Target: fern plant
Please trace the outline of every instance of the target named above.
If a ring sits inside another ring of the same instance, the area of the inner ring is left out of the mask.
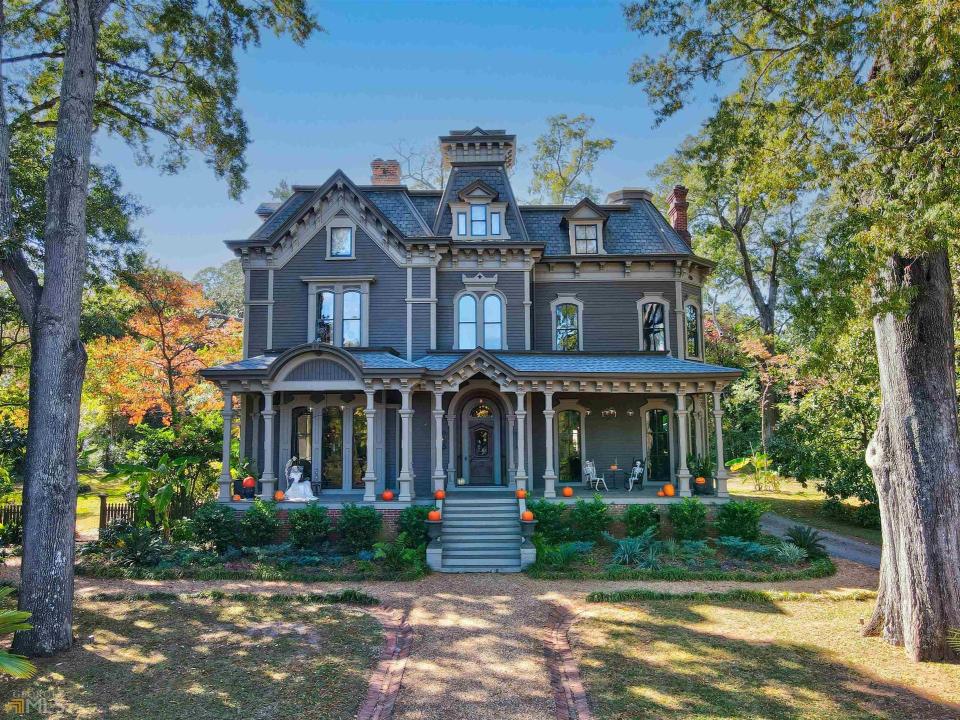
[[[824,543],[824,537],[820,532],[813,528],[802,525],[795,525],[786,532],[786,539],[794,545],[805,550],[810,559],[818,559],[827,557],[827,552]]]
[[[948,631],[948,636],[947,643],[955,652],[960,653],[960,629],[954,628],[949,630]]]
[[[4,649],[0,649],[0,672],[16,678],[31,678],[36,672],[36,667],[28,660],[22,656],[10,653]],[[30,612],[15,610],[1,610],[0,615],[0,635],[8,635],[20,630],[29,630],[33,627],[26,621],[30,618]],[[0,603],[15,589],[9,586],[0,589]]]

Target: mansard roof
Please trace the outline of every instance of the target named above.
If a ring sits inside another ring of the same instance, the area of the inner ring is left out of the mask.
[[[433,229],[436,236],[450,236],[452,225],[451,211],[448,204],[463,191],[481,181],[507,203],[504,223],[510,237],[515,241],[530,242],[519,207],[514,196],[505,167],[501,164],[489,165],[455,165],[452,169],[439,205],[438,214]]]

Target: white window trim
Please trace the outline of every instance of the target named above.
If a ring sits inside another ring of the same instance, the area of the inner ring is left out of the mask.
[[[507,336],[507,300],[505,295],[497,289],[490,287],[482,289],[485,283],[474,280],[474,287],[460,291],[453,297],[453,313],[454,317],[453,336],[453,347],[458,350],[469,350],[474,348],[460,348],[459,319],[459,307],[460,299],[466,295],[472,296],[477,304],[476,313],[476,343],[475,348],[486,348],[483,342],[484,336],[484,300],[491,295],[496,295],[501,301],[501,348],[489,348],[492,350],[499,351],[508,349]],[[465,278],[464,282],[469,285],[469,281]],[[491,282],[496,282],[495,275]]]
[[[683,325],[684,329],[683,344],[684,357],[692,357],[698,360],[702,360],[704,355],[703,315],[701,306],[699,302],[693,298],[688,298],[684,301],[683,314]],[[692,356],[687,355],[687,346],[688,336],[686,311],[688,307],[694,307],[697,312],[697,319],[698,327],[697,342],[698,346],[696,355]]]
[[[506,225],[506,216],[507,202],[493,202],[483,198],[478,198],[467,201],[456,201],[449,204],[452,219],[451,228],[451,238],[457,240],[510,240]],[[487,235],[471,235],[472,224],[470,212],[473,205],[482,205],[486,207],[486,221]],[[495,235],[491,234],[491,215],[495,212],[500,213],[500,234]],[[467,213],[466,235],[459,232],[457,216],[459,212]]]
[[[356,260],[357,231],[357,227],[351,218],[344,217],[334,217],[328,224],[326,228],[326,260],[332,261]],[[351,229],[351,254],[348,256],[339,256],[333,255],[331,251],[332,239],[332,232],[334,228],[347,228]]]
[[[307,342],[312,343],[316,340],[317,307],[318,293],[328,291],[334,293],[333,346],[342,347],[343,315],[343,293],[353,290],[361,292],[361,341],[359,347],[369,347],[370,284],[375,280],[372,276],[358,277],[327,278],[321,277],[300,277],[308,285]]]
[[[557,474],[557,483],[571,484],[572,483],[583,483],[582,471],[587,455],[587,419],[589,412],[587,408],[576,400],[566,399],[558,402],[553,408],[555,412],[553,425],[554,441],[554,467]],[[570,481],[561,481],[559,477],[560,462],[559,457],[559,423],[558,414],[565,411],[574,411],[579,413],[581,434],[580,441],[581,465],[581,477]]]
[[[643,320],[643,306],[647,304],[655,303],[663,305],[665,309],[664,319],[665,331],[665,350],[668,355],[672,355],[670,342],[671,338],[670,326],[671,324],[670,302],[660,293],[646,293],[637,302],[638,325],[639,339],[638,346],[640,351],[644,353]]]
[[[578,306],[578,345],[577,350],[582,352],[583,348],[584,322],[584,303],[575,295],[558,295],[557,298],[550,303],[551,323],[552,329],[552,349],[555,351],[560,351],[557,345],[557,326],[556,309],[558,305],[567,304],[572,304]]]
[[[603,221],[595,218],[594,220],[572,220],[568,221],[569,244],[570,254],[584,256],[603,255],[607,254],[604,246]],[[576,226],[595,226],[597,230],[597,253],[577,253],[576,248]]]

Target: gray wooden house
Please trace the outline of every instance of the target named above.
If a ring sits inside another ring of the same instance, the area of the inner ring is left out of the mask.
[[[565,485],[585,495],[585,471],[589,463],[604,480],[599,492],[612,503],[673,501],[655,494],[666,482],[675,485],[677,498],[702,489],[716,502],[726,497],[720,395],[739,371],[704,363],[701,287],[713,264],[691,252],[685,188],[674,188],[667,221],[644,190],[627,188],[609,194],[603,205],[586,198],[570,206],[518,204],[508,177],[517,141],[504,131],[474,128],[438,138],[449,176],[442,191],[414,190],[401,184],[399,163],[375,159],[369,184],[359,184],[338,170],[320,185],[296,186],[287,201],[260,205],[261,226],[247,239],[226,242],[244,266],[246,303],[243,358],[202,373],[222,388],[224,399],[224,458],[228,461],[230,424],[239,422],[242,451],[259,471],[257,492],[268,498],[288,484],[286,469],[294,457],[319,500],[335,508],[346,502],[374,503],[381,508],[431,500],[437,488],[483,524],[484,505],[469,505],[469,498],[512,501],[514,489],[525,488],[531,495],[562,499]],[[695,486],[688,465],[688,456],[719,458],[715,483]],[[227,468],[221,479],[220,499],[228,503],[235,491]],[[630,471],[639,462],[646,481],[628,491]],[[397,500],[383,504],[382,492],[392,489]]]

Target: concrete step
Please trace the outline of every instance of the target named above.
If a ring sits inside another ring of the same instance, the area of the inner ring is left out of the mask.
[[[470,556],[453,556],[449,558],[444,557],[443,564],[444,568],[449,565],[466,566],[488,566],[519,565],[519,561],[520,557],[519,552],[512,556],[507,555],[503,556],[490,557]]]
[[[486,536],[470,536],[458,537],[442,536],[442,544],[444,548],[486,547],[513,546],[519,547],[521,539],[519,535],[513,536],[505,536],[492,537]]]
[[[488,517],[476,516],[454,517],[447,517],[443,518],[443,529],[458,527],[474,527],[483,528],[504,527],[506,526],[519,528],[519,517]]]
[[[488,498],[456,498],[452,496],[448,496],[444,501],[445,506],[465,505],[478,506],[494,506],[509,505],[518,506],[518,501],[513,498],[492,497]]]
[[[457,520],[468,519],[519,519],[519,513],[513,510],[476,512],[472,510],[460,510],[456,511],[448,510],[443,512],[443,517],[450,520],[457,519]]]
[[[443,573],[517,573],[522,572],[519,563],[511,565],[502,565],[472,566],[444,565],[439,571]]]
[[[445,550],[444,555],[444,562],[454,564],[470,564],[475,562],[497,562],[502,561],[519,562],[520,555],[518,550],[505,549],[499,551],[475,550],[455,550],[451,551]]]

